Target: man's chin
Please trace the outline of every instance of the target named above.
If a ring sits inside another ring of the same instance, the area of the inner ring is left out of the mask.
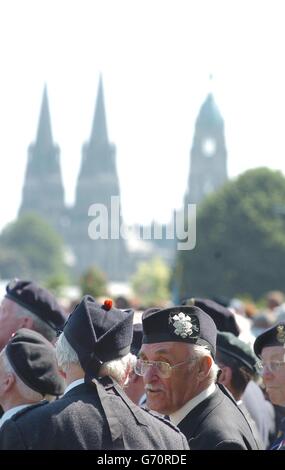
[[[267,392],[270,400],[273,405],[278,405],[282,406],[280,402],[280,397],[278,393],[273,389],[268,389]]]
[[[147,407],[151,410],[156,412],[160,414],[166,414],[164,408],[163,410],[162,404],[161,402],[152,398],[147,398],[146,403]]]

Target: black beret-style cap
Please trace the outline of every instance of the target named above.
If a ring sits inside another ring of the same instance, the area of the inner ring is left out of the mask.
[[[46,289],[39,286],[35,283],[31,281],[17,280],[15,279],[6,286],[6,297],[33,313],[46,323],[53,329],[56,331],[61,330],[64,324],[65,320],[64,310],[58,303],[55,297]]]
[[[141,323],[137,323],[133,325],[133,337],[131,345],[131,353],[137,356],[141,348],[143,335],[142,329],[142,325]]]
[[[181,304],[190,305],[194,305],[200,308],[209,315],[210,315],[215,323],[218,330],[223,331],[230,332],[236,336],[239,336],[240,330],[236,321],[234,314],[227,308],[210,299],[194,298],[189,299],[184,299]]]
[[[97,303],[93,297],[86,295],[81,301],[70,315],[64,327],[63,332],[68,342],[77,353],[81,366],[85,372],[96,376],[101,365],[105,362],[121,358],[130,352],[130,346],[132,341],[133,331],[133,310],[122,310],[112,307],[112,300],[106,300],[103,305]]]
[[[265,331],[257,337],[254,343],[254,349],[256,356],[261,357],[262,349],[266,347],[276,346],[280,346],[285,348],[285,322],[280,322],[275,325],[269,329]]]
[[[217,352],[221,352],[235,359],[243,365],[247,367],[250,371],[254,373],[258,372],[258,359],[256,355],[255,355],[251,346],[238,338],[230,332],[218,332],[217,337]]]
[[[55,350],[51,343],[39,333],[30,329],[22,328],[13,334],[6,346],[5,351],[9,362],[20,379],[30,388],[44,395],[61,395],[64,390],[64,383],[58,371]]]
[[[215,323],[209,315],[197,307],[181,306],[176,306],[171,308],[159,309],[152,308],[145,311],[142,317],[143,333],[143,343],[147,344],[172,341],[177,342],[185,342],[209,347],[214,358],[216,349],[216,339],[217,331]]]

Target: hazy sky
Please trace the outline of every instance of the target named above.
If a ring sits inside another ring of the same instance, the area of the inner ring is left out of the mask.
[[[81,147],[90,134],[100,72],[103,78],[109,138],[117,147],[117,165],[121,187],[123,216],[127,222],[147,222],[155,218],[167,222],[172,208],[181,206],[187,183],[194,125],[199,109],[209,90],[209,73],[213,74],[212,90],[225,122],[225,134],[228,153],[228,174],[232,178],[250,167],[267,166],[285,171],[285,55],[284,0],[220,0],[46,0],[0,0],[0,6],[0,156],[1,160],[0,183],[1,206],[0,227],[16,217],[20,202],[27,157],[27,146],[35,140],[44,83],[47,83],[54,140],[61,148],[61,166],[67,202],[72,204],[81,157]]]

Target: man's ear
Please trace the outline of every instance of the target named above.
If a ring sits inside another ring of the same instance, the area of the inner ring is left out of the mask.
[[[20,324],[19,328],[24,328],[33,329],[33,327],[34,323],[32,318],[27,316],[22,316],[24,317],[20,317],[19,326]]]
[[[60,376],[65,380],[67,375],[65,371],[64,371],[58,367],[58,371]]]
[[[208,377],[213,361],[213,359],[209,356],[205,356],[199,359],[199,369],[197,375],[201,382],[202,381]]]
[[[123,376],[121,386],[127,385],[131,380],[133,375],[136,375],[133,370],[133,366],[129,363],[125,371],[124,378]]]
[[[3,378],[3,380],[1,385],[2,391],[6,393],[10,391],[15,382],[15,377],[13,373],[11,372],[7,372]]]
[[[136,383],[140,378],[141,377],[137,375],[134,371],[135,370],[132,370],[129,375],[129,378],[128,383]]]
[[[227,366],[223,366],[221,369],[221,372],[218,378],[218,383],[219,383],[227,387],[227,388],[230,386],[232,378],[232,372],[231,368]]]

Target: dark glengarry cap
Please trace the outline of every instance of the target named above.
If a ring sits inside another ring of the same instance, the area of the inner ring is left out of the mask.
[[[258,358],[254,353],[252,347],[229,332],[218,332],[217,337],[217,352],[221,352],[237,360],[241,365],[245,366],[253,373],[258,372]]]
[[[279,322],[274,326],[267,330],[257,337],[254,343],[254,350],[256,355],[260,357],[262,352],[262,348],[273,346],[280,346],[285,348],[285,322]]]
[[[141,348],[143,335],[142,329],[142,325],[141,323],[137,323],[133,325],[133,339],[131,345],[131,353],[137,356]]]
[[[64,327],[63,332],[67,340],[76,352],[83,370],[89,375],[96,376],[101,365],[105,362],[121,358],[129,352],[133,334],[133,310],[122,310],[112,307],[112,300],[106,300],[103,305],[97,303],[93,297],[86,295],[81,301],[70,315]]]
[[[39,333],[30,329],[22,328],[13,334],[6,346],[5,351],[8,359],[12,367],[20,379],[30,388],[44,395],[61,395],[64,390],[64,383],[58,372],[55,350],[51,343]]]
[[[177,342],[183,342],[207,346],[209,347],[214,358],[216,349],[216,340],[217,330],[214,322],[211,317],[198,307],[180,306],[164,309],[157,309],[153,308],[145,311],[142,317],[143,333],[143,343],[147,344],[172,341]]]
[[[39,286],[35,282],[14,279],[6,287],[6,297],[33,313],[46,323],[53,329],[56,331],[61,330],[64,324],[65,320],[64,310],[58,303],[55,297],[46,289]]]
[[[210,299],[194,298],[189,299],[184,299],[181,304],[190,305],[194,305],[198,307],[211,316],[216,325],[216,326],[219,331],[223,331],[230,332],[236,336],[239,336],[240,330],[237,324],[234,314],[227,308]]]

